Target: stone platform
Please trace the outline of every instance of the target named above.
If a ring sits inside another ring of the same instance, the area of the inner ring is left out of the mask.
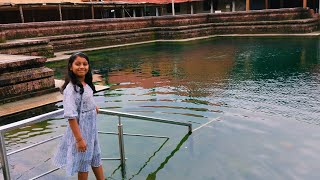
[[[35,56],[11,55],[6,55],[0,54],[0,104],[2,104],[40,95],[53,92],[59,90],[55,86],[54,79],[53,77],[54,73],[51,69],[44,67],[44,63],[46,62],[46,58]]]
[[[1,42],[1,31],[0,33],[0,53],[3,54],[19,55],[38,56],[43,56],[48,58],[54,56],[53,46],[48,42],[50,42],[49,40],[44,38],[30,39],[8,40],[10,41],[4,42],[6,40],[4,39],[2,44]]]
[[[26,112],[27,110],[31,110],[37,108],[45,107],[45,106],[59,102],[63,100],[63,95],[58,91],[51,93],[34,97],[14,102],[4,104],[0,105],[0,122],[4,121],[2,120],[6,120],[11,116],[20,113]],[[97,92],[105,90],[110,88],[107,86],[95,85]],[[56,88],[60,88],[62,85],[64,81],[60,80],[54,80]]]

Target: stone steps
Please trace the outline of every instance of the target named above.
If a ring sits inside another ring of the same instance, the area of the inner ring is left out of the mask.
[[[190,38],[220,34],[249,33],[306,33],[312,32],[318,29],[318,18],[310,18],[308,19],[294,20],[272,21],[239,22],[208,23],[184,26],[164,27],[143,28],[139,29],[98,32],[57,36],[51,36],[47,37],[50,41],[54,48],[55,52],[67,50],[73,50],[81,48],[88,48],[113,45],[156,40],[164,40],[177,39]]]
[[[186,39],[223,34],[236,34],[289,33],[310,33],[318,30],[319,18],[314,15],[313,11],[307,8],[290,8],[286,9],[280,9],[236,12],[213,14],[203,14],[134,18],[99,19],[45,22],[27,23],[12,24],[0,25],[0,32],[4,32],[9,42],[0,44],[0,53],[11,54],[40,55],[47,57],[54,57],[54,52],[117,45],[147,41],[182,39]]]
[[[40,79],[53,76],[54,74],[54,72],[50,69],[45,67],[41,67],[39,68],[35,68],[27,69],[19,71],[19,73],[15,72],[10,72],[1,74],[0,79],[0,87],[2,87],[6,85],[11,85],[16,84],[20,82],[26,82],[38,79]]]
[[[44,67],[44,65],[46,58],[35,56],[9,55],[4,55],[0,54],[0,104],[6,103],[43,94],[56,91],[54,80],[53,76],[54,74],[53,70]]]
[[[49,40],[45,38],[35,38],[31,39],[26,39],[10,40],[4,43],[0,43],[0,53],[3,54],[7,54],[16,55],[20,54],[34,56],[38,56],[53,57],[53,47],[50,43],[49,45]]]

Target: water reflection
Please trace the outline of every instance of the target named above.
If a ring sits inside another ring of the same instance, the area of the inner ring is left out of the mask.
[[[130,175],[140,172],[136,177],[170,179],[199,179],[199,174],[208,179],[285,179],[311,179],[320,178],[311,167],[318,167],[320,159],[315,155],[319,150],[319,136],[314,135],[318,130],[320,110],[319,81],[320,83],[319,39],[315,38],[227,38],[185,43],[161,43],[99,51],[87,52],[92,61],[96,83],[113,85],[110,90],[95,96],[97,102],[100,107],[122,111],[171,119],[193,123],[194,128],[201,126],[213,118],[221,117],[221,120],[203,128],[193,135],[189,145],[191,149],[180,148],[184,142],[176,139],[171,145],[169,141],[147,165],[140,158],[133,159],[132,167],[137,167]],[[175,136],[177,129],[165,128],[158,126],[148,126],[148,130],[168,134]],[[50,67],[56,70],[56,77],[62,77],[64,64],[56,63],[49,63]],[[136,125],[132,123],[127,129],[136,130],[148,125],[143,124]],[[298,169],[304,167],[305,174],[298,170],[286,173],[285,169]],[[130,146],[137,148],[150,142],[141,142]],[[178,149],[172,153],[172,149],[178,145]],[[143,168],[141,172],[138,166],[139,162]],[[304,166],[299,163],[307,159]],[[209,172],[204,167],[212,167]],[[173,156],[176,161],[169,161]],[[309,143],[305,145],[306,139]]]
[[[35,142],[42,137],[47,137],[46,134],[50,134],[54,131],[54,127],[55,125],[52,120],[54,119],[49,119],[48,121],[45,121],[38,123],[30,125],[20,128],[12,130],[9,131],[5,133],[5,138],[4,138],[6,146],[8,151],[25,146],[33,142],[29,141],[34,138]],[[60,119],[58,118],[59,119],[55,119],[56,120]]]
[[[123,108],[127,103],[137,104],[145,111],[156,111],[168,114],[167,108],[180,109],[187,109],[193,111],[203,110],[209,112],[223,112],[229,107],[238,108],[242,106],[246,109],[253,109],[272,114],[281,114],[287,117],[298,116],[297,120],[320,123],[311,113],[317,112],[318,101],[317,94],[319,78],[319,51],[313,50],[319,46],[319,39],[293,38],[232,38],[184,43],[161,43],[145,45],[133,48],[125,47],[117,49],[87,52],[93,63],[93,68],[96,75],[97,84],[112,84],[111,90],[103,94],[109,98],[104,102],[110,105],[104,104],[101,107],[112,108]],[[62,77],[64,63],[50,63],[49,67],[55,69],[57,78]],[[196,113],[176,112],[182,115],[200,117],[208,117]],[[302,115],[298,115],[301,109],[306,110]],[[129,109],[129,111],[136,112],[142,110]],[[153,102],[158,103],[156,106]],[[288,108],[279,106],[287,106]]]
[[[148,175],[146,179],[149,180],[155,180],[156,178],[157,173],[162,169],[164,168],[164,167],[174,155],[178,150],[179,152],[179,150],[186,140],[189,138],[190,134],[186,134],[178,144],[174,150],[170,153],[170,155],[165,158],[165,159],[156,170]]]

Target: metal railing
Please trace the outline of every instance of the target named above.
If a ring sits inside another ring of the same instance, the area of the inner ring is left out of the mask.
[[[62,137],[62,135],[56,136],[45,140],[17,150],[7,153],[5,145],[4,136],[6,132],[40,122],[44,121],[52,117],[55,117],[63,113],[63,108],[58,110],[30,118],[17,122],[6,125],[0,127],[0,157],[4,180],[10,180],[10,174],[9,165],[7,157],[17,153],[34,147],[48,142],[56,139]],[[112,132],[105,132],[99,131],[99,133],[104,134],[113,134],[118,135],[119,145],[120,158],[101,158],[104,160],[120,160],[123,171],[125,171],[125,152],[123,135],[136,136],[150,137],[163,138],[169,138],[164,136],[149,135],[139,134],[133,134],[123,133],[123,126],[121,122],[121,117],[130,118],[140,120],[155,122],[170,124],[184,126],[188,126],[188,133],[192,133],[192,124],[188,123],[178,122],[165,119],[139,115],[132,114],[113,111],[102,109],[100,109],[99,112],[101,114],[109,115],[118,117],[118,133]],[[37,179],[48,174],[54,172],[60,168],[56,168],[48,171],[44,173],[32,178],[33,179]]]

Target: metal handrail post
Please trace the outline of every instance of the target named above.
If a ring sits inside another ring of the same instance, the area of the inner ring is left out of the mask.
[[[188,133],[191,134],[192,132],[192,125],[191,123],[188,127]]]
[[[118,134],[119,144],[119,148],[120,154],[121,164],[124,169],[125,166],[125,155],[124,146],[123,131],[123,126],[121,122],[121,118],[122,117],[118,116]]]
[[[1,162],[3,173],[4,180],[8,180],[12,179],[10,177],[9,165],[7,157],[6,147],[5,146],[4,135],[3,131],[0,131],[0,150]]]

